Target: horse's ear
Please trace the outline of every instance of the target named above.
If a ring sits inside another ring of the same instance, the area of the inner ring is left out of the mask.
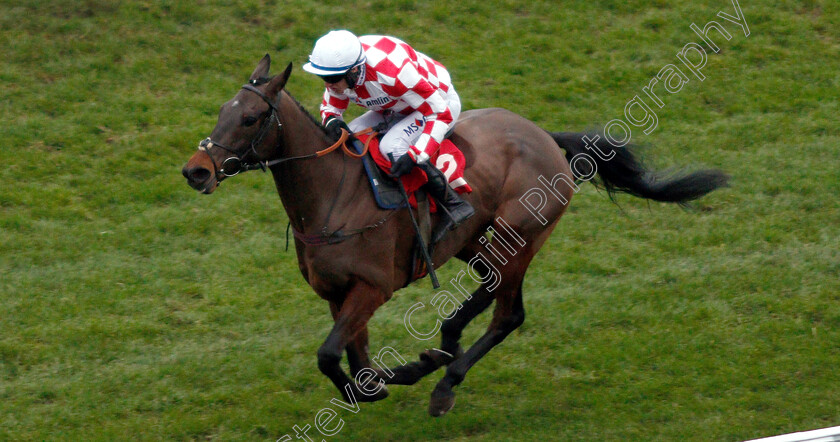
[[[285,86],[292,72],[293,65],[291,61],[283,73],[273,77],[269,85],[268,90],[277,93]]]
[[[269,54],[266,54],[261,60],[258,64],[256,68],[251,75],[248,81],[252,82],[259,79],[268,77],[271,62]]]

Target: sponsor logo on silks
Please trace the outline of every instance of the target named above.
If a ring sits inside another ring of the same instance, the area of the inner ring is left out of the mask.
[[[366,107],[377,106],[381,106],[386,104],[390,102],[392,97],[386,96],[383,97],[380,97],[373,99],[366,100],[364,103]]]
[[[426,121],[426,117],[424,116],[420,119],[415,119],[414,122],[404,129],[404,133],[407,135],[411,135],[421,130],[424,125]]]

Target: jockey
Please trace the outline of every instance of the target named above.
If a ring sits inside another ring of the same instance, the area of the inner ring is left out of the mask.
[[[334,138],[340,136],[342,128],[352,133],[371,127],[385,128],[386,132],[380,143],[380,150],[387,158],[391,153],[394,159],[390,175],[397,178],[410,172],[416,164],[428,175],[428,182],[424,187],[449,213],[445,223],[436,229],[433,242],[440,240],[446,233],[474,214],[474,209],[451,189],[444,174],[429,161],[460,114],[461,106],[459,97],[451,83],[450,75],[444,66],[395,37],[368,35],[358,37],[345,29],[330,32],[318,40],[303,69],[322,78],[326,88],[320,110],[323,125]],[[341,117],[350,101],[369,110],[346,125]]]

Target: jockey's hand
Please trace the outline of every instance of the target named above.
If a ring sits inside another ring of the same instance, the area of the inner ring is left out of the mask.
[[[325,123],[324,126],[328,135],[334,140],[338,140],[342,134],[342,129],[346,130],[348,133],[352,134],[349,128],[345,122],[339,118],[333,115],[328,118]]]
[[[390,171],[391,177],[398,178],[411,172],[415,165],[416,165],[413,159],[410,155],[406,153],[396,160],[392,165]]]

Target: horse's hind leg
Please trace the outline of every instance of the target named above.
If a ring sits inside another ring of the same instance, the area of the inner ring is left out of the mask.
[[[471,294],[470,299],[462,303],[462,307],[455,316],[444,321],[441,328],[441,349],[446,352],[455,356],[456,360],[463,355],[463,351],[459,342],[463,331],[470,322],[477,316],[487,309],[494,300],[494,296],[483,288],[485,287],[481,287]]]
[[[429,350],[421,353],[419,361],[414,362],[387,370],[377,370],[377,374],[388,384],[405,385],[413,385],[421,379],[441,367],[449,364],[463,354],[459,341],[462,331],[470,321],[487,308],[494,299],[492,295],[479,287],[468,300],[462,303],[462,308],[451,318],[444,321],[441,327],[442,340],[441,351]]]
[[[432,392],[429,408],[429,413],[433,416],[440,416],[446,413],[454,406],[455,394],[452,389],[462,382],[468,370],[494,347],[503,341],[507,336],[524,322],[525,316],[522,295],[522,283],[526,269],[534,255],[549,235],[554,226],[554,223],[534,237],[533,241],[529,243],[503,266],[498,269],[501,276],[500,284],[493,291],[497,303],[492,321],[486,333],[479,338],[464,354],[449,365],[443,378]]]
[[[405,385],[413,385],[421,379],[444,365],[448,365],[463,354],[459,341],[463,330],[473,319],[485,310],[492,302],[494,298],[492,294],[486,291],[483,287],[479,287],[462,305],[452,318],[444,320],[440,328],[441,336],[441,351],[435,349],[427,350],[420,354],[420,360],[387,370],[377,370],[378,375],[388,384]],[[474,243],[475,248],[467,247],[456,256],[465,262],[469,262],[478,252],[480,243],[476,237]],[[489,269],[476,269],[484,280],[489,275]]]
[[[429,407],[429,413],[435,417],[443,415],[454,406],[455,393],[451,389],[462,382],[468,370],[494,347],[500,343],[514,330],[524,322],[525,314],[520,286],[514,290],[496,297],[497,303],[492,322],[487,332],[476,341],[463,355],[448,366],[445,376],[437,385],[433,391]]]

